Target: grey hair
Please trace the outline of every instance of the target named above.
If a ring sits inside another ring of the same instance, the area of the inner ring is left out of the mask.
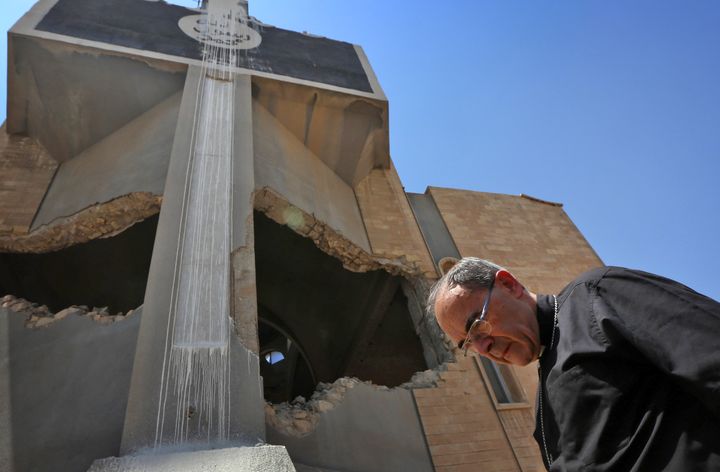
[[[453,266],[434,284],[429,293],[426,308],[428,314],[434,314],[434,308],[438,295],[445,290],[452,289],[453,287],[460,286],[471,290],[489,287],[493,281],[497,272],[504,268],[491,262],[475,257],[464,257]]]

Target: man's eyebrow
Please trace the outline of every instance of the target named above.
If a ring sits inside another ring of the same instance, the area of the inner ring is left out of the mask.
[[[473,323],[482,313],[474,310],[468,317],[465,324],[465,336],[457,342],[457,348],[462,349],[464,342],[471,327]]]
[[[472,311],[474,312],[471,312],[466,321],[465,326],[465,332],[467,336],[467,334],[474,321],[481,315],[481,312],[476,311]]]

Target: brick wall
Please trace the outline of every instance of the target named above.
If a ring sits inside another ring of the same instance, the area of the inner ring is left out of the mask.
[[[7,135],[4,123],[0,129],[0,234],[11,234],[21,235],[27,233],[37,210],[56,171],[57,164],[35,140],[23,136]]]
[[[531,291],[543,293],[555,293],[565,286],[568,282],[588,269],[602,265],[602,262],[569,218],[560,205],[542,202],[535,199],[518,196],[438,188],[429,188],[431,194],[462,256],[475,256],[490,260],[509,269]]]
[[[436,388],[415,389],[414,393],[421,420],[436,472],[520,471],[520,464],[512,448],[474,358],[470,357],[459,357],[457,363],[448,364],[448,370],[441,374],[441,380]]]
[[[392,165],[390,169],[375,169],[356,186],[355,191],[372,250],[373,254],[380,257],[405,258],[408,262],[417,266],[420,273],[426,277],[433,278],[437,277],[435,269],[395,169]]]

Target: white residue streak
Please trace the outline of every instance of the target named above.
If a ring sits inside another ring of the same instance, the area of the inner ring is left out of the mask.
[[[168,336],[157,420],[155,448],[168,443],[181,444],[191,439],[206,437],[208,441],[223,441],[229,437],[229,386],[230,372],[229,351],[230,329],[230,258],[232,235],[232,198],[234,106],[234,89],[232,67],[237,65],[237,50],[225,47],[226,38],[238,38],[237,29],[247,24],[247,11],[237,0],[210,0],[204,30],[202,77],[198,85],[192,142],[183,198],[181,227],[168,329]]]

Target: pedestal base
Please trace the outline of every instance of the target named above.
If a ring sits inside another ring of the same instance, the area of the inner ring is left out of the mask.
[[[113,457],[96,460],[87,472],[297,472],[284,446],[257,446],[185,452],[149,454],[133,456]]]

